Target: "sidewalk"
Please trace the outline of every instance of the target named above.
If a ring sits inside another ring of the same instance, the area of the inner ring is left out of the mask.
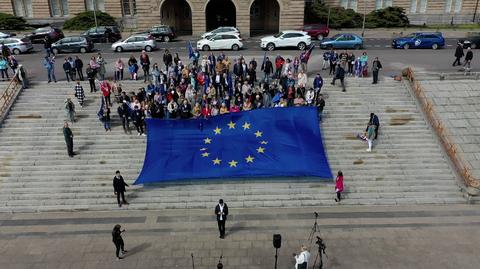
[[[448,206],[349,207],[345,206],[307,208],[236,209],[232,208],[226,226],[227,230],[226,239],[219,239],[213,210],[172,210],[150,211],[22,214],[0,214],[0,261],[3,268],[169,268],[192,269],[192,256],[197,269],[213,269],[222,254],[224,269],[260,269],[273,268],[275,251],[272,242],[273,233],[282,234],[282,245],[279,250],[278,269],[291,269],[295,264],[291,253],[297,253],[301,244],[309,245],[312,255],[310,267],[316,258],[317,246],[307,239],[314,224],[314,211],[320,212],[318,221],[320,233],[314,234],[323,238],[327,248],[324,268],[388,269],[405,268],[453,268],[472,269],[477,268],[480,258],[477,254],[480,235],[480,214],[477,206],[462,205]],[[129,251],[124,260],[116,261],[110,233],[113,226],[119,222],[126,231],[124,235],[125,247]]]

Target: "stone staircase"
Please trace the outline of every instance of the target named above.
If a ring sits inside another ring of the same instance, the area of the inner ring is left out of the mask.
[[[71,126],[74,136],[74,150],[79,154],[72,158],[68,158],[62,132],[62,127],[65,116],[63,104],[66,97],[73,97],[73,83],[60,82],[55,84],[38,83],[22,93],[0,129],[0,211],[7,212],[73,211],[78,210],[109,210],[118,209],[112,187],[112,180],[115,170],[121,170],[126,181],[132,184],[141,169],[145,152],[146,138],[124,134],[115,107],[112,113],[112,133],[106,133],[96,116],[99,106],[99,93],[86,93],[86,105],[83,109],[77,105],[77,122]],[[332,171],[342,170],[345,176],[346,192],[342,205],[366,204],[370,205],[464,203],[456,178],[444,156],[434,134],[426,123],[412,96],[403,83],[388,79],[373,87],[370,80],[350,79],[347,83],[347,93],[341,93],[340,88],[329,85],[327,79],[323,90],[328,96],[324,113],[323,135]],[[131,204],[120,209],[211,208],[220,197],[225,199],[231,207],[290,207],[335,205],[333,181],[326,182],[310,178],[286,179],[188,182],[129,187],[127,191],[127,198]],[[371,153],[365,152],[366,144],[354,137],[365,128],[370,112],[378,113],[382,125],[380,130],[378,142]],[[125,81],[124,86],[128,91],[138,88],[139,84]]]

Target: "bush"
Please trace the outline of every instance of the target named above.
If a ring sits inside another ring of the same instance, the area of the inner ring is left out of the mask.
[[[63,24],[63,29],[70,30],[86,30],[90,28],[95,26],[94,11],[87,11],[78,14],[74,17],[65,21],[64,26]],[[99,25],[116,25],[115,20],[112,16],[106,13],[100,11],[96,11],[97,23]]]
[[[406,14],[404,9],[400,7],[389,7],[379,10],[373,11],[366,16],[366,25],[373,28],[378,27],[405,27],[409,25],[409,20]]]
[[[10,14],[0,13],[0,29],[13,30],[21,30],[25,29],[26,25],[26,21],[24,18],[11,15]]]

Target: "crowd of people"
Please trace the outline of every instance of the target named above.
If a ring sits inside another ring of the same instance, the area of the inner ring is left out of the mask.
[[[6,45],[0,43],[0,53],[1,51],[0,60],[0,72],[2,81],[8,81],[13,78],[14,78],[21,84],[23,89],[27,88],[28,83],[27,85],[26,71],[24,67],[20,64],[19,64],[17,60],[10,50]]]

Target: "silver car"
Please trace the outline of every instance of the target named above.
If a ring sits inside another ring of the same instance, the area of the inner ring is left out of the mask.
[[[112,44],[112,49],[117,52],[121,52],[125,50],[144,50],[149,52],[157,48],[157,42],[153,39],[146,35],[133,35],[123,40],[119,41],[118,41]]]
[[[13,37],[8,38],[0,39],[0,48],[2,44],[8,47],[13,54],[17,55],[21,53],[25,53],[33,50],[33,46],[31,42],[28,38],[11,38]]]

